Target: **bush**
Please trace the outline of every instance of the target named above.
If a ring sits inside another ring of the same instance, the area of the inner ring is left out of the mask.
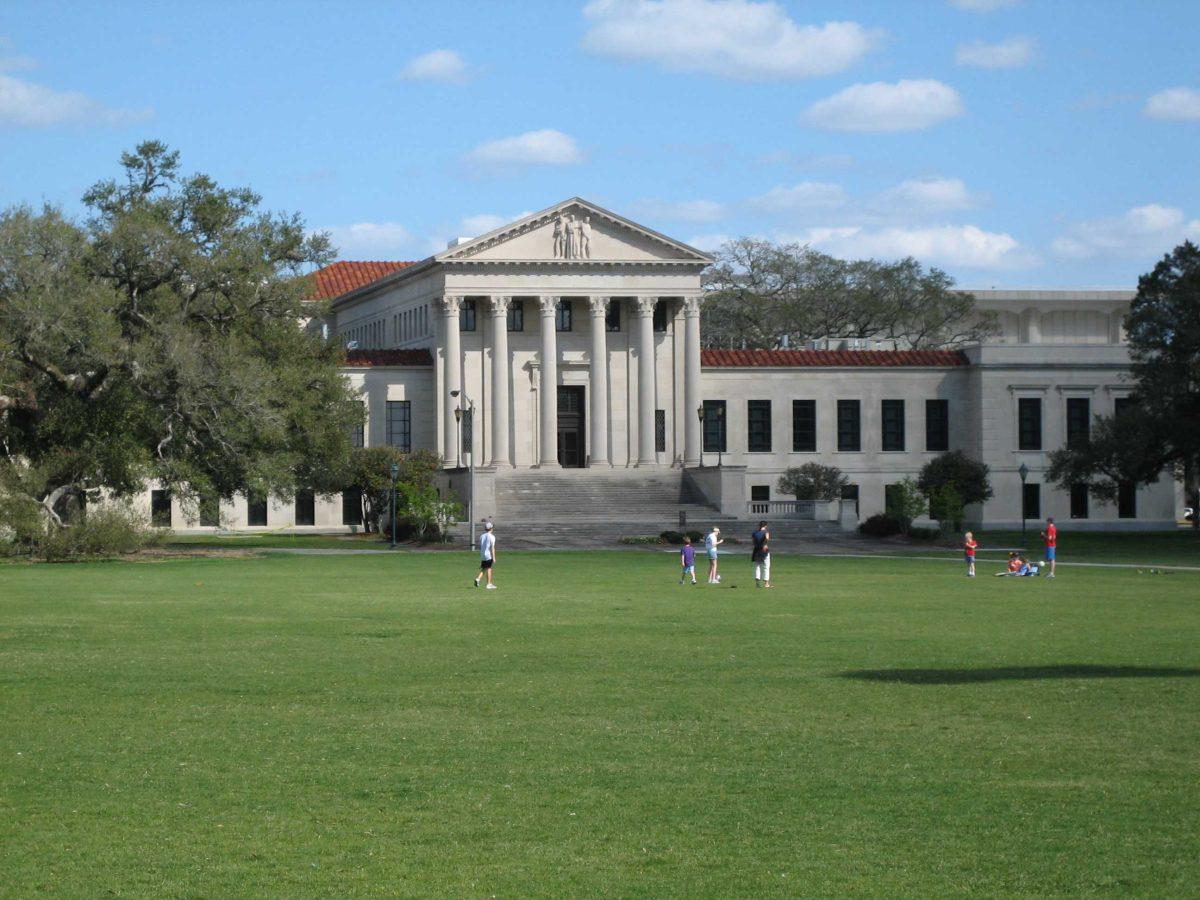
[[[877,514],[870,517],[860,524],[858,532],[864,536],[882,538],[900,534],[903,529],[901,521],[893,516],[885,514]]]
[[[689,530],[686,534],[687,537],[691,539],[693,543],[698,543],[703,541],[705,537],[704,532],[697,530]]]
[[[87,509],[73,524],[62,527],[46,522],[38,522],[35,528],[7,529],[4,552],[29,556],[47,561],[59,561],[73,558],[110,556],[133,553],[162,543],[167,532],[151,528],[145,518],[126,503],[107,503]]]
[[[624,536],[619,539],[619,543],[627,545],[639,545],[658,544],[662,543],[662,538],[659,536]]]
[[[777,488],[780,493],[793,495],[799,500],[832,500],[840,497],[842,490],[850,481],[838,468],[811,462],[801,466],[787,469],[778,481]]]
[[[682,544],[685,536],[680,532],[672,530],[666,530],[660,533],[659,537],[662,543],[673,544]]]

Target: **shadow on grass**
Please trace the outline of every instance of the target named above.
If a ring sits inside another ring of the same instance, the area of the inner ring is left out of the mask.
[[[1122,665],[1064,664],[1058,665],[994,667],[986,668],[942,668],[852,670],[840,673],[839,677],[858,680],[908,684],[949,685],[998,681],[1085,678],[1147,678],[1200,677],[1200,668],[1131,666]]]

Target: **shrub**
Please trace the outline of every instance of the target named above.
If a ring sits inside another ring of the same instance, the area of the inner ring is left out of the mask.
[[[682,544],[685,536],[680,532],[672,530],[665,530],[659,534],[660,542],[671,544]]]
[[[914,519],[924,514],[928,506],[927,502],[921,493],[916,482],[911,478],[907,477],[899,482],[887,486],[887,514],[899,522],[903,533],[908,533]]]
[[[860,524],[858,532],[864,536],[882,538],[900,534],[903,529],[900,520],[893,516],[885,514],[877,514],[870,517]]]
[[[840,498],[842,489],[850,482],[838,468],[811,462],[801,466],[787,469],[778,482],[777,489],[784,494],[792,494],[799,500],[831,500]]]
[[[146,519],[128,504],[112,502],[90,508],[71,525],[61,527],[51,524],[41,524],[37,530],[21,534],[18,541],[10,541],[10,548],[47,561],[58,561],[82,557],[101,557],[133,553],[162,543],[168,532],[150,527]]]
[[[687,537],[691,539],[693,543],[703,542],[705,536],[704,532],[697,530],[689,530],[686,534]]]
[[[627,545],[637,545],[658,544],[662,543],[662,538],[659,536],[624,536],[619,539],[619,543]]]

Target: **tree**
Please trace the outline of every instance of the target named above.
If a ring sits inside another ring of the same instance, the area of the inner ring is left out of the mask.
[[[1087,484],[1091,495],[1103,504],[1116,502],[1122,483],[1147,484],[1157,481],[1168,462],[1158,421],[1144,408],[1133,408],[1113,417],[1095,416],[1088,441],[1050,452],[1046,479],[1068,492],[1074,484]]]
[[[925,464],[918,477],[917,485],[921,493],[932,500],[940,489],[947,486],[952,487],[957,492],[959,502],[963,505],[984,503],[993,497],[993,491],[989,479],[989,466],[971,459],[960,450],[941,454]]]
[[[926,270],[912,257],[889,263],[876,261],[843,261],[798,244],[776,245],[766,241],[744,238],[724,244],[705,277],[704,342],[712,347],[778,348],[826,338],[882,339],[906,348],[951,347],[979,341],[998,330],[995,314],[976,309],[973,295],[954,290],[951,278],[936,267]]]
[[[827,501],[840,498],[842,488],[850,482],[838,468],[811,462],[801,466],[787,469],[778,481],[777,488],[780,493],[793,495],[799,500]]]
[[[887,514],[897,519],[904,534],[909,534],[914,520],[926,512],[928,503],[915,481],[909,476],[899,482],[886,486]]]
[[[386,533],[389,528],[392,480],[391,468],[396,465],[397,519],[404,527],[405,531],[423,539],[436,538],[444,526],[453,520],[457,506],[440,501],[432,477],[439,467],[436,455],[427,451],[407,453],[389,445],[355,449],[352,454],[347,484],[360,491],[365,531]]]
[[[298,487],[329,491],[341,487],[349,452],[347,429],[362,411],[339,372],[340,350],[297,324],[315,312],[306,303],[305,271],[332,258],[327,237],[309,235],[300,218],[259,212],[259,197],[247,189],[222,189],[205,175],[180,175],[178,154],[149,141],[121,158],[124,177],[97,183],[83,198],[92,216],[80,225],[53,208],[16,207],[0,214],[0,465],[10,470],[6,485],[24,485],[22,496],[58,524],[67,499],[105,489],[116,495],[138,492],[151,477],[183,497],[224,496],[247,490],[287,497]]]

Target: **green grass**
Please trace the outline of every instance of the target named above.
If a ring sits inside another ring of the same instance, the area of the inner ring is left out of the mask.
[[[356,534],[332,535],[248,532],[249,533],[217,534],[170,535],[166,541],[166,547],[182,550],[205,548],[230,549],[387,549],[388,541],[377,534]]]
[[[0,567],[0,893],[121,896],[342,895],[522,896],[1089,895],[1192,896],[1200,879],[1200,645],[1200,574],[1138,575],[1134,570],[1064,569],[1058,580],[964,579],[960,564],[911,560],[777,558],[775,591],[754,591],[741,558],[728,560],[725,587],[679,587],[670,553],[503,554],[495,592],[472,590],[473,559],[465,553],[187,560]]]
[[[1133,564],[1140,565],[1172,565],[1200,567],[1200,533],[1188,528],[1165,531],[1093,532],[1071,530],[1068,524],[1059,527],[1058,556],[1059,563],[1082,562]],[[1043,544],[1039,534],[1043,525],[1031,522],[1023,543],[1020,531],[980,531],[975,538],[981,543],[980,558],[999,559],[1007,555],[994,548],[1015,549],[1023,547],[1033,556],[1041,559]],[[926,552],[961,556],[961,547],[951,550],[935,545],[924,547],[918,543],[904,546],[902,553],[921,555]]]

